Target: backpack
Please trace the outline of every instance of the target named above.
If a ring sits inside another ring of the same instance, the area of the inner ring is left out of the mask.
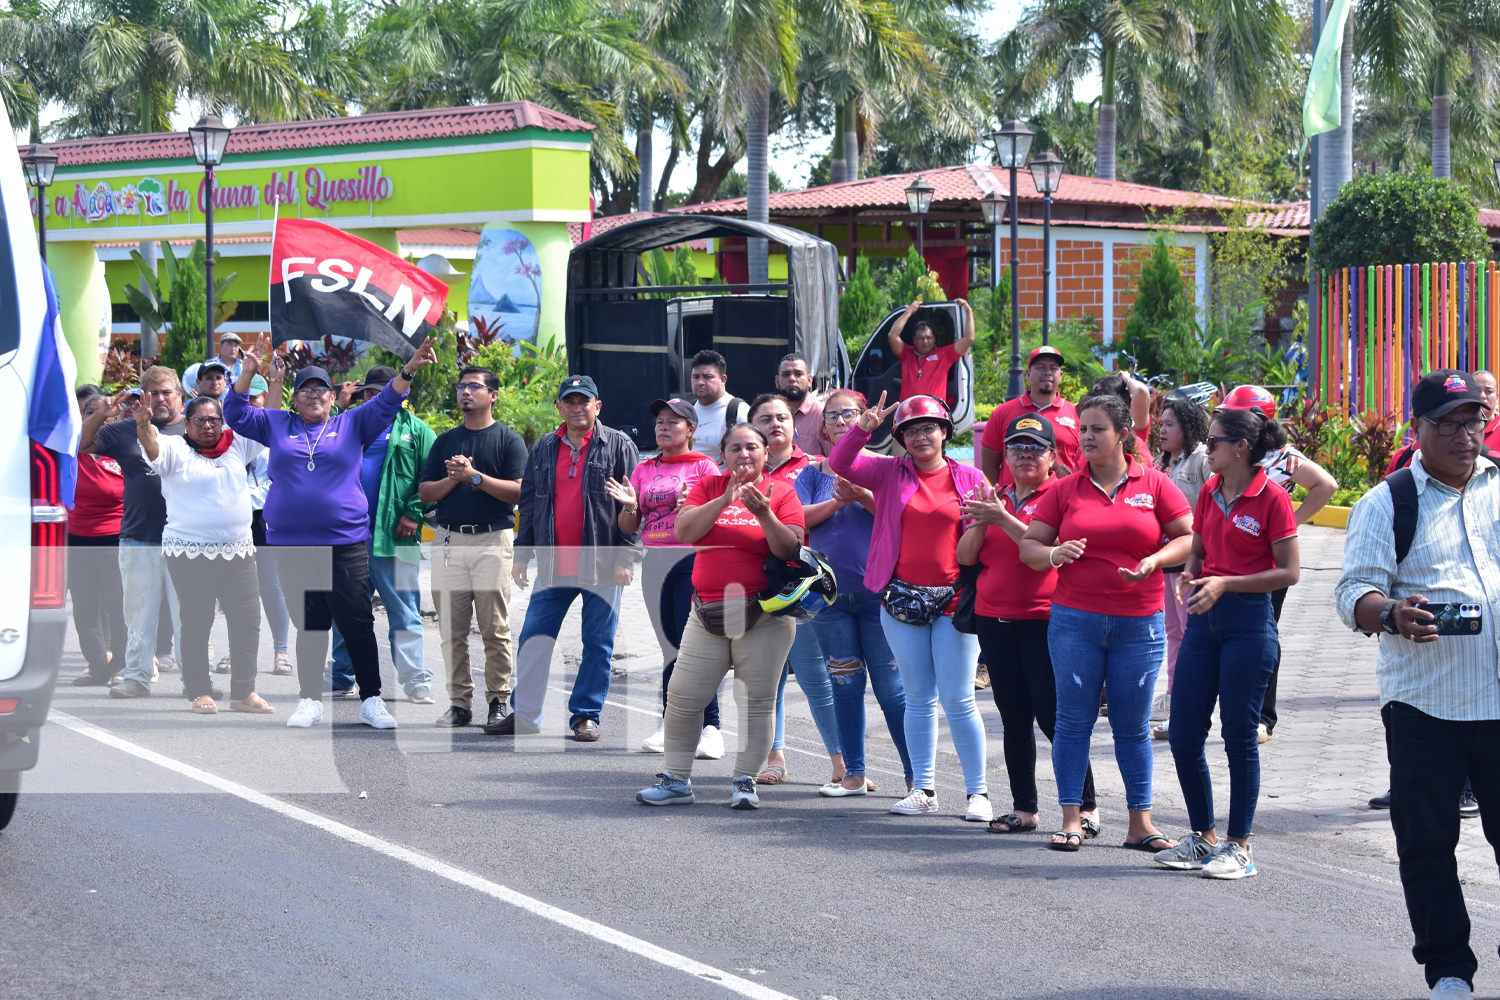
[[[1393,504],[1393,531],[1397,564],[1406,558],[1415,537],[1418,515],[1418,497],[1410,463],[1416,450],[1416,445],[1412,444],[1403,449],[1397,456],[1398,468],[1386,477],[1385,481],[1390,491]],[[1481,456],[1500,465],[1500,456],[1482,444]]]
[[[727,402],[725,410],[726,430],[735,426],[739,423],[744,422],[748,412],[749,405],[747,401],[735,396],[730,396]]]

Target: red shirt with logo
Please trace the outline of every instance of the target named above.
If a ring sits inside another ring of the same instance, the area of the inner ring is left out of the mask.
[[[764,473],[764,477],[768,480],[784,483],[789,486],[794,486],[796,480],[809,463],[809,459],[800,446],[794,443],[790,456],[774,469],[767,468]]]
[[[99,537],[118,534],[122,522],[124,481],[122,468],[114,458],[88,454],[79,456],[74,508],[68,514],[67,530],[70,534],[87,537]]]
[[[958,579],[957,546],[962,534],[959,494],[949,467],[945,464],[932,471],[917,470],[918,482],[916,491],[901,514],[902,540],[894,572],[896,578],[906,583],[930,587],[952,586]]]
[[[1058,482],[1040,501],[1032,518],[1057,528],[1059,542],[1086,538],[1086,548],[1081,558],[1060,568],[1053,604],[1113,616],[1144,617],[1163,609],[1163,577],[1159,570],[1140,582],[1128,582],[1117,572],[1120,567],[1133,568],[1162,547],[1165,525],[1193,513],[1179,488],[1163,473],[1131,458],[1123,483],[1101,486],[1092,480],[1088,466]]]
[[[726,506],[706,535],[694,544],[703,555],[695,560],[692,581],[700,599],[706,602],[724,600],[726,587],[733,583],[740,585],[745,595],[752,598],[768,586],[763,564],[771,551],[759,521],[742,503],[735,501]],[[794,489],[777,482],[769,494],[770,508],[780,522],[803,534],[805,522],[801,503]],[[701,477],[691,489],[683,507],[698,506],[719,499],[729,484],[731,473]],[[768,474],[757,487],[764,493],[773,484]]]
[[[980,554],[983,567],[978,578],[975,609],[979,615],[1008,620],[1048,619],[1058,571],[1035,572],[1019,560],[1019,545],[1000,526],[987,526]],[[1003,490],[1001,495],[1010,511],[1025,524],[1030,523],[1042,499],[1059,481],[1055,476],[1050,476],[1019,504],[1013,487]]]
[[[1079,443],[1078,414],[1075,405],[1058,395],[1046,408],[1038,408],[1028,391],[1006,402],[995,409],[986,423],[980,444],[990,451],[1003,452],[1005,431],[1012,421],[1024,414],[1035,414],[1046,418],[1052,425],[1056,439],[1055,453],[1057,461],[1071,473],[1082,467],[1083,463]],[[1014,482],[1002,459],[998,489]]]
[[[570,577],[577,576],[580,569],[580,549],[582,545],[585,508],[584,496],[588,449],[594,434],[592,428],[575,454],[567,437],[565,424],[555,434],[559,438],[554,490],[554,536],[557,549],[554,568],[555,575]]]
[[[947,381],[950,370],[960,357],[952,344],[937,347],[925,354],[919,354],[914,346],[907,345],[901,355],[902,370],[901,383],[901,400],[918,395],[930,395],[947,401],[948,395]]]
[[[1202,537],[1205,556],[1201,576],[1245,576],[1275,568],[1272,544],[1298,534],[1290,494],[1271,485],[1264,470],[1258,469],[1243,494],[1228,505],[1221,491],[1223,477],[1216,475],[1207,480],[1200,494],[1194,516],[1194,531]]]

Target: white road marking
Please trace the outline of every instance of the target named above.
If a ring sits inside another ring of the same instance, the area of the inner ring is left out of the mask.
[[[723,987],[735,993],[758,1000],[797,1000],[790,996],[538,900],[467,871],[302,808],[135,744],[87,721],[55,710],[49,713],[49,720],[85,737],[311,827],[484,894],[546,920],[680,972]]]

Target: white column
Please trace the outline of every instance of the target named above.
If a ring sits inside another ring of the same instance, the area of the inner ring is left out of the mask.
[[[1101,332],[1103,345],[1110,345],[1113,341],[1115,276],[1114,253],[1116,242],[1112,236],[1102,236],[1104,263],[1102,279],[1103,283],[1102,326]]]
[[[1199,233],[1192,236],[1195,253],[1195,276],[1197,313],[1200,326],[1206,328],[1210,318],[1209,283],[1209,246],[1207,233]]]

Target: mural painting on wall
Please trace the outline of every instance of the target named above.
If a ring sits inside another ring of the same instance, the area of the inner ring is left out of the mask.
[[[536,343],[541,313],[542,272],[536,250],[527,236],[512,229],[492,229],[482,233],[469,283],[468,311],[473,323],[498,332],[503,341]]]

